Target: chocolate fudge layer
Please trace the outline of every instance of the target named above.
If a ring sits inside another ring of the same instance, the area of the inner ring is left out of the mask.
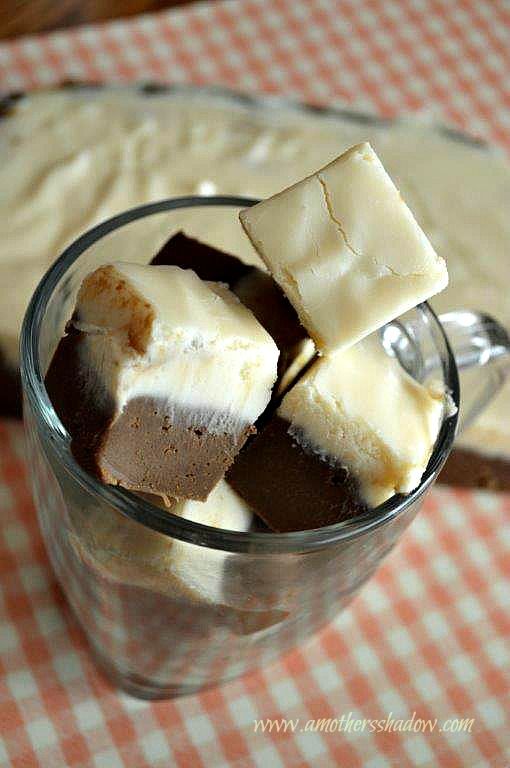
[[[238,280],[253,270],[252,266],[246,264],[236,257],[188,236],[182,231],[171,236],[152,259],[150,265],[173,265],[185,269],[191,269],[203,280],[227,283],[231,289]]]
[[[502,458],[485,457],[479,453],[461,448],[456,448],[449,457],[440,474],[438,482],[449,485],[470,488],[475,487],[495,491],[501,491],[510,490],[510,462]]]
[[[251,313],[221,284],[202,282],[193,271],[167,266],[142,266],[118,263],[98,269],[82,282],[73,316],[55,354],[45,382],[54,407],[71,436],[73,453],[79,462],[102,481],[132,489],[176,498],[205,500],[233,460],[269,401],[276,376],[278,349]]]
[[[272,530],[298,530],[318,527],[340,521],[381,503],[395,494],[411,492],[419,483],[428,462],[440,427],[445,405],[445,396],[435,386],[428,388],[419,384],[408,375],[394,358],[387,355],[376,334],[348,349],[318,359],[286,395],[271,422],[240,454],[227,476],[229,482]]]
[[[4,357],[0,350],[0,417],[21,418],[22,414],[22,392],[19,371],[14,368]]]
[[[314,354],[314,350],[308,339],[307,332],[301,324],[296,312],[280,288],[268,274],[258,267],[244,264],[240,259],[210,246],[183,233],[179,232],[170,238],[151,261],[151,265],[175,265],[185,269],[193,269],[201,279],[226,283],[246,307],[250,309],[261,324],[272,337],[280,350],[278,371],[280,381],[285,378],[287,384],[297,375],[300,362],[306,363]],[[294,365],[296,369],[289,372],[289,368]]]
[[[289,432],[292,424],[276,415],[247,448],[240,453],[227,475],[227,480],[240,496],[251,504],[254,512],[274,531],[281,532],[295,531],[318,528],[348,519],[366,510],[367,506],[360,497],[358,484],[340,462],[323,461],[316,453],[302,448]]]

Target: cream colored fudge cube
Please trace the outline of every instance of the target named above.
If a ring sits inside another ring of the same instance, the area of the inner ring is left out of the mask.
[[[253,245],[298,312],[300,319],[321,352],[348,347],[399,315],[445,288],[449,279],[445,262],[435,251],[370,145],[365,143],[353,147],[322,169],[269,199],[241,212],[241,222]]]

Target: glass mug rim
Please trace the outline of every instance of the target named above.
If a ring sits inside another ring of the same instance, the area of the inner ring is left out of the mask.
[[[294,553],[317,549],[359,536],[387,522],[403,512],[427,491],[436,478],[453,445],[457,424],[460,393],[457,366],[446,334],[434,311],[426,302],[417,306],[423,319],[433,330],[442,347],[438,349],[445,384],[457,409],[455,414],[445,414],[429,463],[418,487],[407,495],[395,495],[381,505],[348,520],[318,529],[286,533],[240,532],[216,528],[182,518],[159,508],[129,491],[101,483],[79,466],[71,453],[69,436],[53,408],[45,387],[39,357],[39,340],[48,301],[68,270],[88,248],[105,236],[131,222],[153,215],[181,209],[199,207],[248,207],[257,203],[257,199],[239,196],[189,196],[171,198],[138,206],[107,219],[86,232],[69,245],[43,276],[33,295],[24,318],[20,344],[20,365],[24,395],[28,400],[36,416],[38,430],[45,430],[43,443],[49,439],[64,470],[88,493],[144,526],[170,537],[209,548],[238,553],[275,554]]]

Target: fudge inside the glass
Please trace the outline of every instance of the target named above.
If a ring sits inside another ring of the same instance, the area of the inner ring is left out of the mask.
[[[281,532],[317,528],[351,518],[397,494],[408,494],[419,484],[431,454],[445,410],[445,394],[442,387],[417,383],[384,348],[374,329],[443,287],[448,279],[444,262],[437,256],[368,143],[354,147],[324,169],[241,214],[242,224],[276,280],[267,272],[180,233],[170,238],[147,266],[117,263],[100,268],[86,278],[78,295],[76,308],[47,373],[46,385],[57,412],[71,435],[73,452],[80,463],[102,481],[165,498],[170,512],[180,500],[206,501],[224,477],[241,500],[271,530]],[[320,355],[312,362],[315,348],[308,334],[316,341]],[[279,355],[286,363],[278,369]]]
[[[278,350],[273,340],[252,314],[223,284],[202,281],[193,271],[169,266],[144,266],[119,263],[98,268],[84,280],[78,295],[75,311],[58,346],[46,376],[46,386],[57,413],[70,434],[72,450],[79,463],[104,482],[171,498],[206,500],[254,428],[253,424],[268,405],[277,373]]]
[[[382,503],[395,494],[411,492],[419,483],[425,470],[438,434],[444,407],[444,391],[434,383],[428,387],[418,383],[405,371],[396,358],[387,353],[378,335],[374,334],[350,348],[318,359],[285,396],[268,424],[239,455],[227,475],[227,481],[272,530],[281,532],[317,528],[345,520]]]

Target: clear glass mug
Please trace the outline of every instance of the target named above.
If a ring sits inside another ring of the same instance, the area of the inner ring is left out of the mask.
[[[124,490],[99,484],[73,461],[68,437],[52,407],[44,387],[44,374],[73,306],[76,292],[84,275],[101,264],[118,259],[147,261],[172,230],[182,227],[197,234],[222,232],[222,247],[239,252],[236,210],[254,203],[253,199],[218,198],[180,198],[142,206],[110,219],[76,240],[49,270],[35,292],[25,318],[21,346],[24,411],[34,498],[44,539],[56,575],[103,669],[117,684],[134,695],[147,698],[163,698],[192,691],[236,677],[306,639],[341,611],[369,578],[415,516],[426,492],[431,487],[452,447],[458,423],[459,389],[457,365],[442,326],[428,305],[424,303],[384,329],[379,336],[389,353],[398,355],[403,365],[422,380],[433,377],[444,382],[456,408],[446,411],[436,444],[420,486],[407,497],[394,497],[381,506],[352,520],[316,530],[296,533],[233,532],[182,519]],[[495,393],[503,379],[502,361],[510,348],[505,331],[491,319],[466,312],[445,317],[463,367],[478,369],[478,390],[461,411],[465,422]],[[194,571],[191,584],[181,577],[174,564],[184,558]]]

